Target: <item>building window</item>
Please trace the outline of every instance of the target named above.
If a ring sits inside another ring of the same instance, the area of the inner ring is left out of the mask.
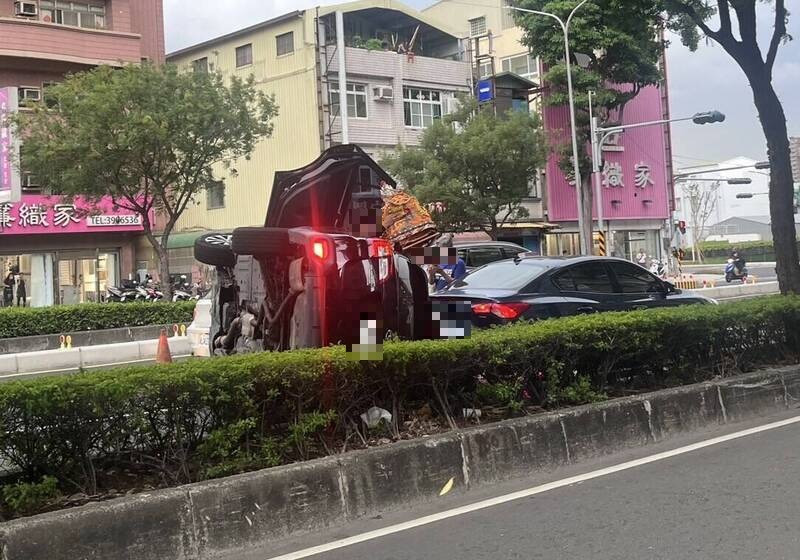
[[[207,210],[225,208],[225,185],[223,181],[214,181],[206,188],[207,204]]]
[[[515,23],[513,11],[505,7],[508,6],[512,6],[512,0],[505,0],[503,4],[501,25],[502,29],[507,29],[515,27],[516,23]]]
[[[536,57],[529,54],[522,54],[515,56],[506,58],[501,60],[502,66],[502,70],[505,72],[511,72],[525,78],[530,78],[538,75],[538,65]]]
[[[281,56],[295,52],[294,51],[293,32],[284,33],[284,34],[276,36],[276,42],[277,56]]]
[[[25,108],[30,108],[35,103],[41,101],[42,97],[42,90],[38,87],[30,87],[22,86],[18,88],[18,98],[20,107]]]
[[[407,87],[403,87],[403,93],[404,103],[405,125],[410,127],[419,128],[426,128],[432,125],[435,119],[441,118],[442,113],[441,92],[437,91]]]
[[[236,48],[235,55],[236,53],[236,67],[238,68],[246,66],[251,65],[253,61],[252,48],[252,44],[247,44]]]
[[[106,8],[104,3],[69,2],[56,0],[40,0],[39,4],[41,21],[91,29],[104,29],[106,25]]]
[[[209,69],[208,62],[208,58],[204,57],[194,60],[192,63],[192,68],[195,73],[208,73]]]
[[[490,77],[493,75],[493,64],[490,60],[490,62],[479,63],[479,77],[482,79]]]
[[[470,32],[470,37],[475,37],[480,36],[486,34],[487,29],[486,26],[486,20],[485,15],[477,18],[471,19],[469,20]]]
[[[366,85],[349,83],[347,85],[347,109],[349,118],[367,118],[367,104]],[[330,106],[331,114],[339,115],[340,110],[339,105],[339,94],[338,85],[331,85],[329,89],[330,97]]]

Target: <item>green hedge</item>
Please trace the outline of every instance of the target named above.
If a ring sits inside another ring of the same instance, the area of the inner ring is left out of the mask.
[[[0,309],[0,338],[6,338],[37,335],[71,333],[82,331],[172,323],[189,323],[192,319],[195,301],[171,303],[116,303],[65,305],[40,308],[14,307]]]
[[[322,455],[332,449],[352,448],[354,442],[376,435],[364,429],[358,416],[373,405],[393,411],[395,425],[377,433],[390,438],[405,421],[428,413],[452,424],[463,408],[499,406],[518,411],[533,405],[554,407],[601,399],[604,393],[617,394],[703,380],[798,358],[800,343],[800,298],[780,296],[718,306],[706,305],[559,319],[476,332],[470,339],[387,343],[382,362],[350,361],[342,348],[238,356],[30,380],[0,385],[0,461],[21,471],[20,481],[34,483],[46,476],[55,476],[66,495],[78,490],[91,494],[119,483],[104,473],[130,471],[155,484],[175,484]]]

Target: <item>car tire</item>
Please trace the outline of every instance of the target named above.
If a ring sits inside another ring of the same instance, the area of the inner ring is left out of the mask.
[[[209,233],[196,238],[194,246],[194,253],[195,259],[202,263],[214,266],[232,267],[236,265],[236,256],[231,247],[231,234],[223,233]]]
[[[237,255],[285,256],[290,256],[294,253],[289,241],[288,229],[280,228],[255,227],[242,227],[234,230],[232,238],[232,251]]]

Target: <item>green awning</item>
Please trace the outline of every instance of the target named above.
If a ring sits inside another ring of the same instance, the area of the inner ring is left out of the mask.
[[[176,233],[171,234],[168,240],[167,249],[173,249],[186,248],[193,247],[195,240],[200,236],[208,232],[204,230],[201,231]]]

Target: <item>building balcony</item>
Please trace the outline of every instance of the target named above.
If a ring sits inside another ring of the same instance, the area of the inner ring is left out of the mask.
[[[391,51],[377,50],[368,50],[364,48],[346,47],[345,52],[345,63],[348,76],[376,77],[389,78],[400,78],[407,81],[434,84],[438,84],[465,88],[470,84],[471,68],[469,63],[450,59],[416,56],[411,57]],[[339,62],[338,57],[333,56],[328,67],[329,73],[338,73]]]
[[[56,60],[71,63],[92,66],[104,64],[115,66],[119,66],[125,63],[141,61],[141,35],[132,33],[82,28],[11,17],[0,17],[0,57],[12,57],[25,59]]]

